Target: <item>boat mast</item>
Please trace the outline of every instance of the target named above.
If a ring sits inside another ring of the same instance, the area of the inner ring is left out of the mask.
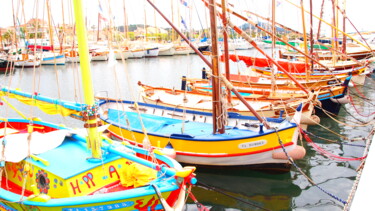
[[[125,0],[123,0],[123,4],[124,18],[124,32],[126,40],[127,43],[128,41],[128,24],[127,15],[125,3]]]
[[[199,50],[194,46],[192,42],[189,42],[188,38],[182,33],[178,30],[178,29],[161,11],[149,0],[147,0],[148,2],[170,25],[189,45],[197,54],[207,66],[211,69],[214,67]],[[266,121],[266,120],[261,117],[249,104],[243,97],[233,86],[226,78],[221,75],[219,77],[222,79],[225,84],[239,99],[254,115],[259,121],[263,123],[263,124],[268,130],[270,127]]]
[[[332,0],[332,14],[333,12],[332,20],[333,24],[332,31],[332,38],[331,45],[332,43],[332,48],[337,50],[339,45],[338,44],[338,40],[337,23],[337,19],[335,6],[336,0]],[[333,65],[335,65],[337,58],[336,59],[336,54],[334,51],[332,58]]]
[[[81,0],[74,0],[74,11],[76,23],[77,30],[78,46],[80,58],[80,65],[81,71],[82,83],[84,94],[84,100],[87,105],[86,111],[87,115],[87,118],[85,126],[88,131],[88,138],[87,145],[90,150],[91,148],[92,158],[96,159],[100,159],[102,157],[100,145],[101,145],[98,130],[97,132],[97,127],[99,124],[97,120],[95,100],[94,99],[94,89],[93,91],[91,72],[89,62],[89,52],[87,40],[87,34],[84,21],[83,8]]]
[[[226,0],[223,0],[221,1],[223,6],[222,5],[223,23],[223,29],[224,27],[223,34],[224,49],[225,73],[226,77],[230,82],[230,75],[229,58],[228,39],[227,25],[226,6]],[[227,92],[228,94],[227,96],[228,104],[231,104],[231,92],[229,88],[227,88]]]
[[[320,32],[322,20],[323,17],[324,7],[325,0],[323,0],[321,5],[321,9],[319,21],[318,26],[316,39],[319,43]],[[312,16],[312,11],[310,15]]]
[[[275,15],[276,11],[275,2],[277,0],[272,0],[272,37],[272,49],[271,54],[273,59],[274,58],[276,57],[276,38],[276,28],[275,24],[276,14]],[[270,96],[273,97],[275,96],[275,73],[276,67],[273,63],[272,67],[271,76],[271,89]]]
[[[219,68],[219,64],[218,55],[219,57],[218,44],[217,28],[216,19],[216,6],[214,0],[210,0],[209,12],[210,16],[211,38],[212,45],[211,49],[212,53],[212,74],[211,78],[212,82],[212,92],[213,124],[213,133],[215,134],[217,133],[222,134],[225,132],[225,128],[222,124],[219,128],[219,123],[223,117],[222,113],[222,108],[223,106],[220,99],[222,95],[221,92],[222,92],[220,84],[219,75],[220,73]]]
[[[297,48],[280,38],[276,36],[275,35],[275,39],[284,43],[291,48],[296,51],[300,53],[311,60],[315,61],[314,62],[327,70],[329,69],[329,68],[319,62],[319,61],[312,57],[304,53],[304,52]],[[259,29],[267,34],[271,36],[273,36],[272,32],[270,32],[265,29],[261,27],[257,24],[251,21],[250,19],[246,18],[239,14],[227,8],[226,11],[230,13],[243,20]],[[217,3],[218,7],[222,7],[221,5]],[[280,26],[280,24],[277,24],[275,21],[275,25]],[[287,30],[288,30],[287,28],[283,27],[281,27]],[[298,32],[296,32],[299,34],[302,34]],[[267,21],[270,21],[268,18]],[[201,0],[204,1],[206,0]]]
[[[308,54],[307,36],[306,33],[305,18],[304,11],[303,0],[300,1],[301,9],[302,22],[303,30],[303,38],[304,50],[305,54]],[[307,68],[306,73],[306,80],[308,83],[309,79],[309,71]],[[308,66],[307,63],[309,61],[305,60],[306,67]],[[311,47],[312,49],[312,46]]]
[[[47,7],[48,23],[49,27],[49,31],[50,43],[52,52],[54,52],[54,41],[53,37],[54,37],[52,25],[51,20],[51,10],[49,2],[50,4],[50,0],[48,0],[46,1]]]
[[[313,57],[314,45],[313,28],[313,19],[312,12],[313,8],[312,4],[312,0],[310,0],[310,56]],[[308,69],[306,70],[307,76],[308,77],[307,80],[309,80],[310,72],[311,71],[314,69],[314,64],[312,60],[311,62],[311,66],[310,70]]]
[[[344,31],[343,35],[342,48],[342,53],[346,54],[346,49],[347,45],[346,44],[347,40],[347,36],[345,35],[346,27],[346,0],[343,0],[343,6],[344,4],[343,9],[343,33]]]

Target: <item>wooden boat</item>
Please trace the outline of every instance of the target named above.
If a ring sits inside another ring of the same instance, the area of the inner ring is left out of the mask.
[[[129,50],[131,51],[131,56],[130,54],[129,59],[137,59],[145,57],[146,52],[145,51],[144,49],[140,49],[136,48],[137,49],[133,49]]]
[[[10,70],[12,70],[10,69],[14,67],[14,63],[15,62],[11,61],[5,59],[1,59],[0,57],[0,72],[5,72]]]
[[[271,91],[271,87],[269,84],[268,86],[264,85],[260,86],[254,85],[250,82],[240,82],[232,81],[233,85],[245,99],[253,100],[254,99],[260,99],[259,96],[263,96],[269,99],[285,100],[297,98],[307,98],[307,94],[298,88],[284,86],[278,87],[274,90]],[[338,114],[341,105],[349,102],[349,99],[347,99],[347,87],[351,78],[352,77],[347,77],[345,81],[341,84],[328,85],[324,86],[313,86],[309,87],[310,90],[317,94],[316,98],[319,102],[317,109],[323,109],[332,113]],[[187,89],[210,94],[211,92],[211,86],[209,80],[195,80],[187,79]]]
[[[5,163],[0,191],[1,207],[6,210],[28,210],[37,209],[42,211],[63,210],[108,209],[109,206],[127,210],[144,209],[161,209],[165,206],[173,207],[176,203],[183,204],[186,182],[192,178],[177,176],[178,175],[191,175],[194,169],[182,169],[178,163],[168,157],[156,154],[157,163],[151,162],[150,154],[146,150],[129,145],[125,146],[119,143],[110,144],[103,139],[102,144],[102,150],[106,151],[106,155],[100,160],[88,159],[86,138],[75,134],[67,128],[44,122],[34,120],[32,124],[27,120],[8,119],[0,122],[1,134],[1,141],[6,137],[7,143],[3,149]],[[165,200],[163,205],[159,200],[158,196]],[[31,141],[29,149],[27,142]],[[26,153],[28,149],[31,154]]]
[[[175,54],[175,50],[176,51],[174,46],[172,45],[174,44],[168,44],[164,45],[159,45],[158,48],[159,46],[159,51],[158,55],[161,56],[173,56]]]
[[[46,52],[43,52],[41,62],[42,65],[65,65],[66,61],[65,55],[63,54],[58,54]]]
[[[92,59],[90,60],[95,61],[107,61],[109,58],[109,53],[110,52],[106,51],[93,50],[91,54]]]
[[[308,80],[318,81],[322,79],[330,78],[332,79],[341,78],[345,78],[349,75],[353,76],[352,81],[359,85],[363,85],[364,83],[365,77],[370,71],[368,62],[364,62],[363,64],[360,64],[349,61],[344,61],[333,63],[330,61],[322,61],[323,64],[331,69],[329,70],[324,70],[320,68],[316,68],[308,73],[305,71],[311,68],[305,62],[284,60],[283,59],[276,62],[287,71],[294,77],[298,79],[307,81]],[[258,58],[246,56],[230,55],[230,59],[236,62],[243,61],[249,66],[249,70],[253,72],[249,74],[253,76],[269,77],[273,74],[271,71],[271,62],[266,58]],[[284,72],[277,71],[274,75],[278,80],[282,78],[286,79],[289,78]]]
[[[115,56],[116,60],[122,60],[122,58],[124,59],[128,59],[131,55],[132,54],[130,50],[126,49],[118,49],[114,51]]]
[[[372,57],[375,51],[373,46],[371,46],[371,50],[364,48],[364,47],[357,44],[351,43],[347,43],[346,50],[346,55],[355,59],[358,60],[368,59]],[[342,56],[333,55],[329,48],[322,46],[326,49],[322,49],[315,51],[315,55],[321,60],[332,60],[336,57],[344,57]],[[280,57],[284,59],[297,59],[305,57],[297,52],[291,51],[286,51],[284,52],[280,52]]]
[[[167,88],[147,86],[139,82],[138,84],[142,89],[140,95],[145,103],[190,110],[208,112],[212,112],[212,97],[211,93],[204,93],[200,91],[191,91],[175,90]],[[253,94],[245,97],[245,98],[257,112],[262,114],[264,117],[277,118],[281,116],[285,118],[285,115],[293,115],[297,108],[302,103],[307,104],[313,99],[290,98],[286,100],[281,100],[276,97],[272,98],[265,97],[265,94]],[[235,112],[247,116],[253,115],[251,111],[248,110],[246,106],[242,104],[238,98],[233,97],[231,103],[226,106],[228,112]],[[303,110],[304,116],[308,117],[312,114],[313,108]]]
[[[180,45],[176,45],[175,47],[176,51],[175,49],[175,55],[187,55],[191,53],[191,50],[189,46]]]
[[[65,52],[66,63],[79,63],[80,61],[80,59],[78,51],[74,50],[72,50],[70,51],[66,53]],[[92,58],[92,57],[90,54],[89,59],[90,62]]]
[[[145,51],[145,57],[157,57],[159,54],[159,48],[157,47],[154,47],[150,48],[146,48]]]
[[[187,183],[195,183],[194,167],[184,169],[174,160],[156,151],[151,151],[122,143],[115,142],[102,134],[98,128],[97,113],[92,95],[91,79],[88,59],[89,55],[84,20],[82,1],[76,0],[74,4],[76,22],[81,62],[80,66],[84,88],[85,104],[75,102],[67,103],[60,100],[51,100],[37,94],[24,93],[1,86],[1,96],[17,97],[20,101],[46,109],[50,115],[56,113],[66,115],[74,114],[81,115],[86,122],[84,130],[72,130],[68,128],[41,121],[36,118],[30,119],[10,119],[0,118],[0,141],[5,144],[1,144],[1,167],[0,208],[6,210],[38,210],[42,211],[73,210],[182,210],[185,202],[185,190]]]
[[[280,119],[269,120],[275,129],[265,129],[262,124],[254,117],[246,117],[234,112],[228,121],[230,126],[226,126],[226,133],[222,134],[216,134],[212,133],[212,123],[209,123],[212,118],[212,113],[189,110],[160,105],[153,105],[145,103],[136,103],[128,101],[101,98],[100,107],[102,111],[100,117],[104,122],[109,124],[108,130],[112,136],[120,140],[127,140],[132,143],[141,146],[147,143],[143,141],[147,139],[151,146],[164,148],[169,146],[173,148],[176,153],[176,160],[180,162],[198,165],[210,166],[233,167],[247,167],[260,164],[261,165],[269,164],[280,165],[286,168],[288,161],[284,155],[283,148],[294,159],[300,159],[304,156],[305,152],[304,148],[297,145],[298,130],[297,125],[301,117],[301,112],[296,112],[291,121]],[[302,106],[297,109],[301,110]],[[279,141],[283,142],[282,146]]]

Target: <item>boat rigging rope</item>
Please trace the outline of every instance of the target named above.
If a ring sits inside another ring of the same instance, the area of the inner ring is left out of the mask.
[[[367,155],[362,157],[354,158],[343,157],[335,155],[327,151],[320,147],[315,143],[312,140],[308,135],[306,132],[301,129],[300,130],[301,132],[306,141],[318,152],[323,155],[336,161],[350,161],[361,160],[365,159]]]
[[[309,182],[320,190],[336,200],[344,204],[344,205],[348,203],[347,202],[339,197],[332,194],[325,190],[317,184],[309,177],[305,174],[302,170],[293,160],[289,155],[286,150],[284,145],[282,142],[278,132],[277,129],[274,128],[276,133],[277,134],[279,143],[282,148],[283,152],[284,152],[288,159],[295,168],[306,178]]]
[[[351,104],[355,110],[357,114],[358,114],[363,117],[369,117],[375,114],[375,112],[373,112],[369,114],[364,114],[360,113],[356,106],[355,105],[353,101],[353,98],[349,95],[347,96],[349,96],[349,101],[350,99]],[[348,89],[348,93],[349,94],[349,90]]]
[[[328,141],[328,142],[346,145],[358,147],[366,147],[363,145],[354,144],[344,143],[340,143],[339,141],[335,140],[328,139],[320,136],[318,136],[308,131],[304,130],[302,131],[306,133],[309,135],[322,140]],[[358,139],[351,139],[353,140],[349,140],[353,142],[354,141],[358,141]],[[365,138],[361,138],[360,140],[366,140]]]
[[[197,185],[199,185],[210,190],[214,191],[229,197],[242,202],[243,203],[244,203],[253,207],[255,207],[262,210],[270,211],[272,211],[263,207],[261,207],[255,204],[248,201],[246,201],[238,197],[230,195],[230,194],[224,192],[224,191],[212,186],[210,186],[206,184],[199,181],[197,181]]]

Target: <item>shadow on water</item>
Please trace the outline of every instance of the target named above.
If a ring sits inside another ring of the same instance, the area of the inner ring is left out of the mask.
[[[224,169],[197,168],[197,175],[198,183],[192,188],[192,192],[199,202],[208,208],[212,211],[219,210],[241,210],[245,211],[250,210],[291,210],[293,197],[300,195],[301,190],[298,185],[293,184],[292,178],[290,172],[282,172],[278,171],[273,173],[268,170],[265,172],[257,170],[243,169],[232,169],[228,170]],[[188,211],[197,210],[197,207],[190,198],[186,209]]]

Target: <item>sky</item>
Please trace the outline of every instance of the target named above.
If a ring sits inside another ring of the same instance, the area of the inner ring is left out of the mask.
[[[85,12],[89,26],[96,26],[98,21],[99,5],[99,1],[101,6],[103,15],[108,19],[112,18],[114,25],[123,25],[124,21],[124,8],[123,3],[125,2],[128,20],[128,24],[144,24],[146,19],[146,24],[161,27],[170,27],[151,7],[146,0],[84,0]],[[198,29],[206,28],[209,25],[207,16],[208,14],[200,0],[152,0],[157,7],[168,17],[171,19],[173,14],[174,23],[181,29],[185,28],[180,18],[184,20],[187,29],[193,28]],[[31,18],[41,18],[47,20],[46,3],[47,0],[1,0],[0,15],[0,27],[5,27],[13,25],[12,1],[14,8],[14,13],[18,20],[22,24]],[[346,12],[348,17],[360,31],[375,31],[375,1],[371,0],[339,0],[341,9],[344,1],[346,4]],[[288,1],[300,5],[300,0],[277,0],[276,17],[276,21],[301,32],[302,30],[301,9],[291,5]],[[265,17],[271,17],[271,0],[227,0],[233,5],[232,9],[237,12],[246,16],[245,10],[255,12]],[[72,4],[70,0],[50,0],[53,20],[56,25],[63,22],[63,8],[64,10],[64,23],[74,23],[72,8]],[[325,0],[325,6],[323,19],[331,24],[331,19],[332,7],[331,0]],[[313,14],[320,17],[321,0],[313,0]],[[229,19],[237,25],[243,24],[243,22],[235,17]],[[348,23],[346,23],[347,32],[355,32],[354,28]],[[309,11],[309,0],[303,0],[305,9]],[[309,24],[309,15],[305,13],[305,20],[308,30]],[[330,31],[328,26],[324,26],[322,30],[327,33]],[[317,18],[313,24],[313,29],[317,30]],[[261,21],[259,19],[252,17],[253,21]],[[175,8],[172,15],[172,7]]]

